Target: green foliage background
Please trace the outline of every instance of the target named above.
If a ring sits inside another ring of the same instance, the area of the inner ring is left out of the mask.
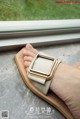
[[[47,20],[52,19],[79,19],[80,17],[80,4],[61,4],[63,5],[56,4],[56,1],[58,0],[0,0],[0,20],[42,20],[49,19]]]

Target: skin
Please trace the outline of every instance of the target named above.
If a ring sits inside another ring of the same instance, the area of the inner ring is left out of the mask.
[[[80,65],[79,63],[74,66],[71,66],[66,64],[62,62],[58,67],[56,72],[55,73],[54,77],[50,86],[50,89],[64,101],[68,107],[75,118],[76,119],[80,119]],[[32,45],[28,44],[27,44],[25,48],[23,50],[24,64],[26,71],[27,71],[33,59],[38,52],[37,50],[32,47]]]

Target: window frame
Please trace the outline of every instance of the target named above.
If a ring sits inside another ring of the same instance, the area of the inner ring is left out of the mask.
[[[4,21],[0,22],[0,51],[7,50],[16,49],[21,47],[28,43],[30,43],[34,45],[35,46],[49,45],[68,43],[76,42],[80,42],[80,19],[69,19],[71,20],[67,19],[69,20],[47,20],[31,21]]]

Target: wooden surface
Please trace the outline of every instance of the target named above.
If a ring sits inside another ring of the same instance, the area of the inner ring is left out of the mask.
[[[5,52],[1,52],[0,55],[0,117],[3,110],[4,113],[4,110],[9,111],[9,118],[12,119],[64,119],[64,118],[55,108],[51,106],[47,103],[33,94],[26,86],[23,81],[19,73],[14,60],[14,57],[17,52],[18,51],[9,51]],[[80,43],[76,44],[71,44],[65,45],[51,46],[39,48],[36,48],[40,51],[45,53],[50,54],[53,56],[57,57],[61,59],[65,62],[72,65],[80,61]]]

